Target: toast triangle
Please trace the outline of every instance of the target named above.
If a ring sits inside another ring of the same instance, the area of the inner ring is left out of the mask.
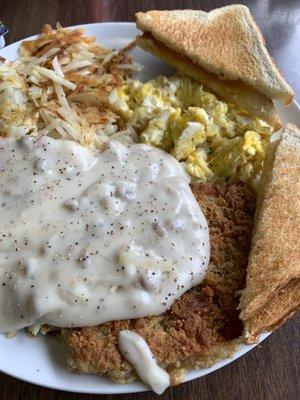
[[[263,170],[257,204],[254,231],[252,237],[252,243],[247,270],[246,287],[242,294],[240,302],[241,315],[245,328],[245,337],[248,342],[254,342],[260,333],[277,327],[300,306],[300,165],[300,131],[294,124],[287,124],[282,131],[280,139],[269,144]]]
[[[239,80],[261,92],[271,99],[276,99],[288,104],[293,101],[294,92],[281,75],[267,51],[263,37],[248,8],[242,5],[230,5],[209,12],[188,10],[158,11],[154,10],[144,13],[140,12],[136,14],[137,27],[145,32],[150,32],[153,37],[178,53],[187,57],[200,66],[210,72],[217,74],[219,79],[232,80]]]

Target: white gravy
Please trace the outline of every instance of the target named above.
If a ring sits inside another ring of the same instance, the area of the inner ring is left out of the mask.
[[[148,384],[155,393],[162,394],[166,388],[170,385],[170,378],[168,373],[158,365],[152,352],[145,340],[140,335],[133,331],[128,330],[124,330],[119,333],[118,344],[120,352],[124,357],[135,369],[139,377],[144,383]]]
[[[103,152],[96,154],[74,142],[43,137],[35,140],[26,136],[20,141],[5,139],[0,140],[0,332],[14,331],[36,323],[53,325],[58,327],[91,326],[114,320],[161,314],[188,289],[202,281],[208,264],[210,247],[207,223],[189,187],[189,179],[177,161],[165,152],[143,144],[124,145],[112,140]]]

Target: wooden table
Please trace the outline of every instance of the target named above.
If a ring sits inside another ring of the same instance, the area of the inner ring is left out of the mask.
[[[166,391],[161,400],[205,400],[295,400],[300,398],[300,382],[299,353],[300,342],[299,329],[300,315],[293,318],[252,351],[232,364],[208,376]],[[55,24],[58,20],[63,26],[105,21],[131,21],[136,11],[154,9],[198,8],[208,11],[213,8],[230,3],[230,1],[214,0],[177,1],[151,0],[144,1],[132,0],[127,1],[99,0],[83,0],[79,1],[63,0],[0,0],[0,18],[8,27],[10,31],[6,38],[8,44],[39,32],[43,24],[48,23]],[[296,91],[298,102],[300,98],[300,0],[252,0],[239,2],[249,5],[266,38],[268,47],[289,82]],[[105,396],[73,394],[37,387],[0,374],[0,400],[81,400],[104,399]],[[117,396],[107,396],[108,400],[116,398],[120,400],[147,400],[157,397],[152,393]]]

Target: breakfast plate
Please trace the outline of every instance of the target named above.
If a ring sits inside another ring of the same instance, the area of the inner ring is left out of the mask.
[[[33,339],[28,338],[24,331],[13,338],[9,339],[2,335],[0,337],[0,371],[7,374],[28,382],[47,387],[72,392],[106,394],[139,392],[149,390],[146,386],[139,382],[123,385],[112,382],[106,378],[89,375],[77,375],[69,373],[66,368],[66,361],[65,346],[56,337],[48,336],[44,337],[40,335]],[[86,29],[86,34],[96,36],[96,41],[109,48],[120,48],[132,41],[138,33],[134,23],[97,23],[79,26]],[[144,81],[153,78],[160,74],[170,75],[174,70],[161,61],[137,48],[133,48],[132,54],[136,62],[145,67],[134,76]],[[191,371],[186,375],[185,381],[189,381],[206,375],[228,364],[251,350],[255,345],[248,346],[242,345],[232,358],[220,361],[210,368]],[[293,103],[289,108],[277,107],[283,122],[293,122],[300,125],[300,111],[297,104]],[[0,56],[12,60],[16,58],[21,41],[8,46],[0,51]],[[265,334],[260,336],[260,341],[264,340],[269,334]]]

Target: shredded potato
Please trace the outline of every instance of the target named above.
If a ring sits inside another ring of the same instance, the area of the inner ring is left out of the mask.
[[[119,116],[112,111],[107,98],[113,89],[123,84],[125,79],[131,75],[132,71],[139,68],[125,52],[135,44],[133,43],[120,50],[109,50],[95,43],[95,37],[84,37],[84,29],[70,30],[62,27],[58,24],[55,30],[49,25],[45,25],[38,39],[24,41],[20,48],[20,57],[14,62],[4,61],[0,66],[0,117],[2,121],[0,125],[0,135],[5,137],[12,136],[19,137],[26,134],[39,135],[50,135],[56,138],[64,138],[78,141],[81,145],[100,147],[108,140],[108,135],[115,133],[123,127]]]

